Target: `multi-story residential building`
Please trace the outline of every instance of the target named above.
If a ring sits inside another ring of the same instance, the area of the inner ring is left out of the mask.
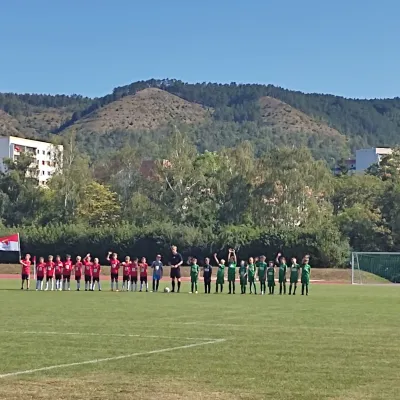
[[[57,159],[62,159],[63,146],[60,145],[56,146],[50,143],[10,136],[8,137],[0,137],[0,169],[5,172],[5,167],[3,160],[7,158],[14,160],[23,152],[30,153],[36,159],[38,174],[38,180],[40,185],[45,185],[48,180],[55,173],[57,166]]]
[[[372,148],[368,149],[364,149],[356,150],[356,172],[362,172],[369,168],[371,165],[379,163],[383,157],[392,153],[392,149],[388,148]]]
[[[355,159],[349,159],[344,161],[345,164],[350,174],[355,173],[362,173],[366,171],[369,167],[375,164],[379,164],[383,157],[392,153],[392,149],[388,148],[370,148],[368,149],[364,149],[356,150],[356,155]],[[340,166],[336,165],[333,171],[336,175],[340,173]]]

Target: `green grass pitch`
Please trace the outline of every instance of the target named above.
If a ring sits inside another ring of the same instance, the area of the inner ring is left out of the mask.
[[[103,292],[21,292],[17,280],[0,280],[0,399],[212,399],[353,400],[395,399],[400,397],[400,292],[398,287],[387,286],[311,285],[310,296],[260,296],[219,294],[203,295],[202,288],[198,295],[188,294],[189,284],[185,283],[181,294],[109,292],[105,281]]]

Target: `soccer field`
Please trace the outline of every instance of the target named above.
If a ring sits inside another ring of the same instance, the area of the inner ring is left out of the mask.
[[[281,399],[334,400],[395,399],[400,397],[400,287],[387,286],[311,285],[310,296],[269,296],[214,294],[188,294],[189,285],[185,283],[181,294],[110,292],[106,286],[102,292],[21,292],[18,280],[2,280],[0,284],[0,399],[195,399]]]

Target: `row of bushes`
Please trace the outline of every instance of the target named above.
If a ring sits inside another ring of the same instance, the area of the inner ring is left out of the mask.
[[[247,226],[231,226],[225,227],[218,232],[202,230],[188,226],[159,225],[142,228],[130,225],[122,225],[115,227],[97,228],[75,225],[48,225],[43,227],[31,226],[18,229],[0,228],[0,236],[2,236],[19,231],[21,240],[22,253],[28,252],[37,256],[45,256],[49,254],[72,255],[84,255],[88,252],[104,261],[108,250],[117,252],[121,256],[128,255],[141,257],[145,256],[151,260],[157,252],[167,258],[172,244],[176,244],[183,256],[195,255],[200,259],[217,252],[220,257],[226,256],[228,247],[236,247],[240,258],[246,259],[250,256],[257,256],[263,254],[272,259],[279,250],[288,257],[293,256],[299,258],[306,254],[311,254],[314,266],[327,267],[342,266],[346,264],[349,254],[349,246],[347,240],[343,238],[335,227],[329,225],[312,229],[303,230],[299,228],[292,230],[271,231]],[[0,254],[1,262],[15,262],[15,255],[5,254]]]

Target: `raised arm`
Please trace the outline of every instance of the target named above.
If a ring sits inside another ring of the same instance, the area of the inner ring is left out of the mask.
[[[237,264],[237,258],[236,254],[235,249],[232,249],[232,253],[231,253],[234,258],[235,263]]]
[[[283,255],[280,253],[281,252],[277,253],[275,261],[278,266],[280,263],[280,257]]]
[[[214,253],[214,258],[218,266],[220,263],[220,262],[218,258],[217,257],[217,253]]]
[[[107,261],[110,261],[110,257],[112,253],[112,252],[109,251],[106,258]]]

